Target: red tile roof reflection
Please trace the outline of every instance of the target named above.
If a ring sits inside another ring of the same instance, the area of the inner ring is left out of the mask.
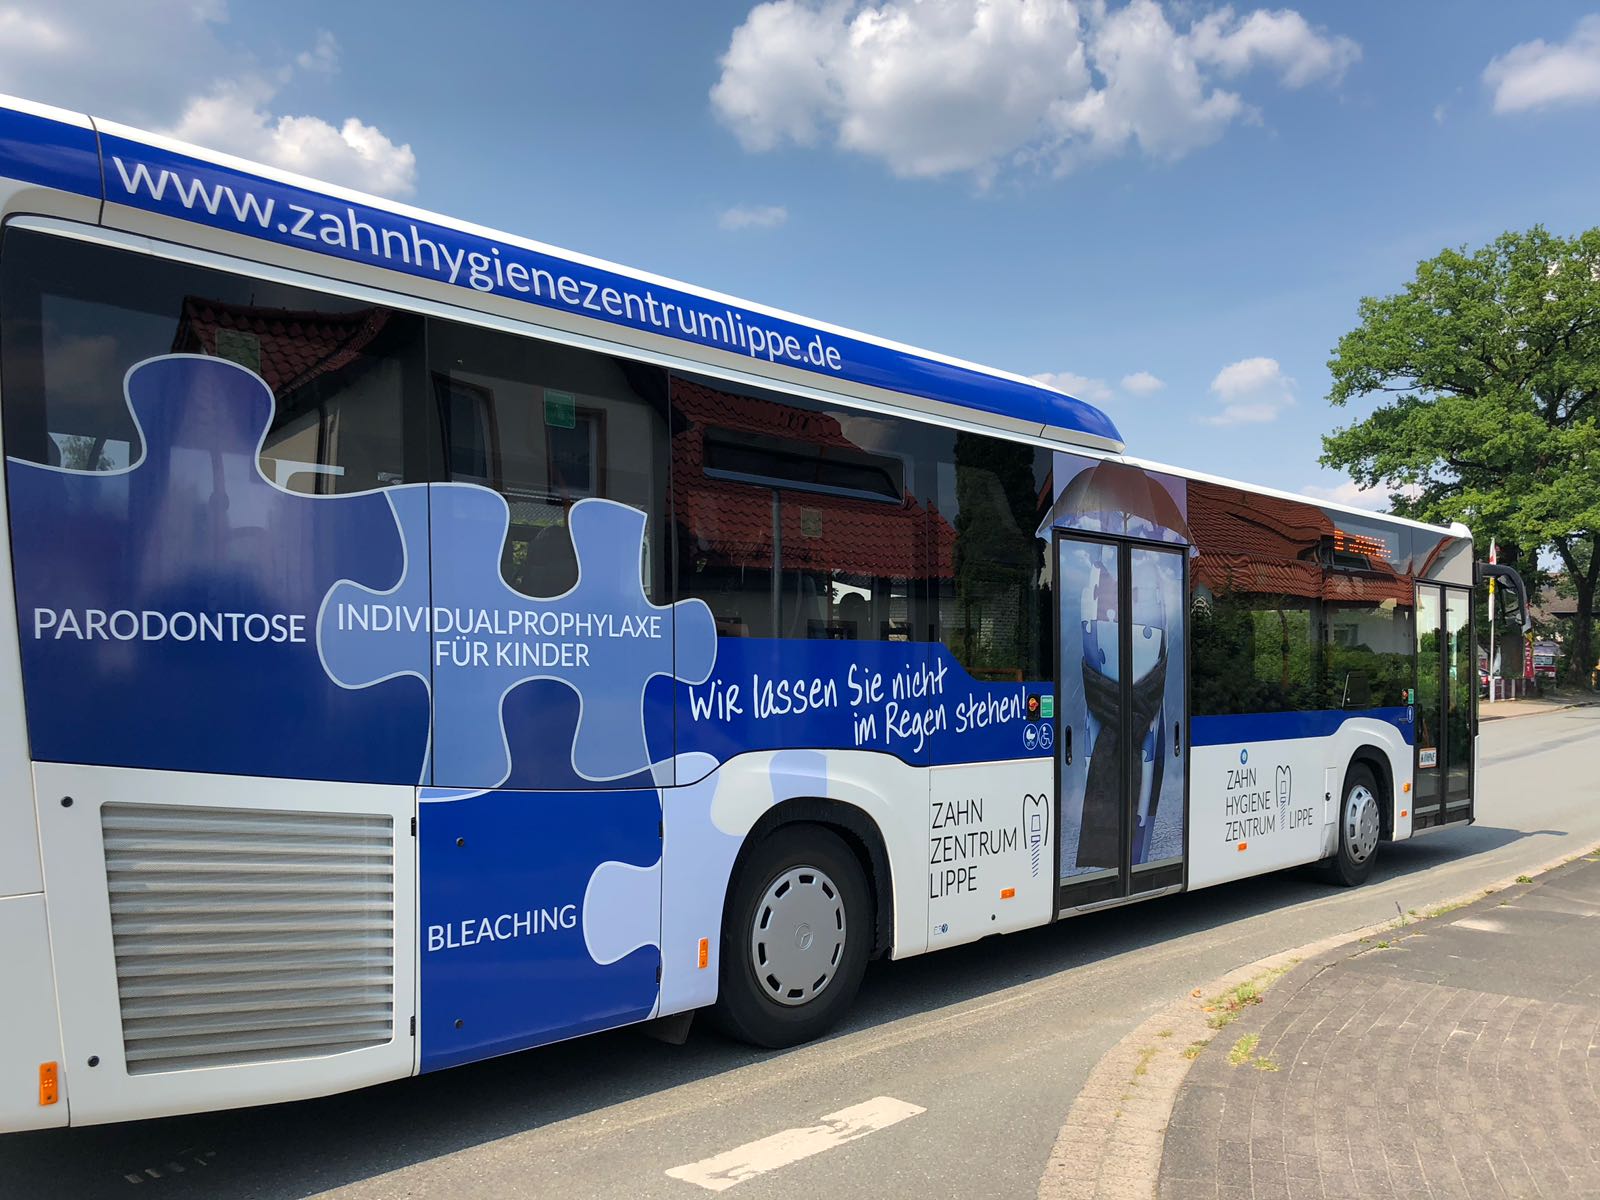
[[[673,436],[673,490],[677,519],[694,543],[692,552],[710,555],[725,564],[767,568],[772,562],[772,491],[765,487],[706,477],[704,472],[703,433],[707,427],[792,439],[819,446],[856,447],[832,415],[721,392],[689,381],[673,381],[674,414],[690,423]],[[788,490],[779,506],[782,555],[785,568],[843,571],[869,577],[915,578],[951,576],[956,535],[948,520],[905,494],[898,503]]]
[[[1188,485],[1188,523],[1199,553],[1193,568],[1196,582],[1214,592],[1229,591],[1356,603],[1392,601],[1409,606],[1412,602],[1412,582],[1389,563],[1370,559],[1368,572],[1324,571],[1321,564],[1321,546],[1334,538],[1335,523],[1319,506],[1192,479]]]
[[[375,307],[344,312],[284,310],[223,303],[187,296],[173,346],[173,351],[234,358],[218,351],[218,333],[229,332],[246,335],[258,345],[259,361],[244,363],[259,374],[282,403],[284,397],[323,374],[334,372],[355,361],[384,327],[390,313]]]

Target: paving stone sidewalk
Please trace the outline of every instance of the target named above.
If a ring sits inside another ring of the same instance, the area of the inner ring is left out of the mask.
[[[1600,857],[1589,856],[1455,910],[1308,960],[1289,973],[1201,1050],[1179,1093],[1164,1142],[1158,1194],[1164,1200],[1259,1200],[1421,1198],[1600,1198]]]

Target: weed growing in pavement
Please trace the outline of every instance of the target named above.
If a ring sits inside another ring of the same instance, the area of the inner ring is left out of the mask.
[[[1209,1043],[1209,1039],[1203,1039],[1192,1042],[1183,1052],[1185,1058],[1192,1062]]]
[[[1221,1029],[1234,1021],[1246,1006],[1260,1003],[1262,998],[1252,981],[1246,981],[1226,991],[1213,999],[1212,1003],[1206,1007],[1212,1011],[1207,1023],[1212,1029]]]
[[[1263,992],[1275,981],[1290,970],[1294,961],[1282,966],[1271,968],[1250,979],[1235,985],[1207,1002],[1203,1007],[1209,1013],[1208,1024],[1212,1029],[1222,1029],[1234,1021],[1247,1006],[1261,1003]]]
[[[1241,1036],[1228,1053],[1227,1060],[1230,1065],[1235,1067],[1247,1064],[1252,1060],[1256,1048],[1259,1043],[1260,1035],[1254,1033]]]
[[[1173,1036],[1175,1030],[1169,1029],[1158,1031],[1157,1036],[1161,1038],[1169,1038]]]
[[[1227,1061],[1232,1066],[1237,1067],[1249,1065],[1260,1071],[1277,1072],[1280,1068],[1276,1061],[1268,1056],[1256,1056],[1255,1051],[1260,1039],[1260,1034],[1248,1034],[1240,1037],[1228,1053]]]
[[[1135,1066],[1133,1073],[1136,1078],[1141,1077],[1147,1074],[1150,1062],[1159,1051],[1158,1047],[1151,1046],[1144,1049],[1140,1052],[1139,1060]]]
[[[1519,874],[1516,878],[1515,882],[1522,884],[1532,883],[1533,881],[1532,877],[1526,874]]]

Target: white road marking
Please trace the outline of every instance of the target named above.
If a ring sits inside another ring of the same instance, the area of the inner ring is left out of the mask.
[[[667,1170],[667,1175],[718,1193],[738,1183],[871,1134],[927,1111],[922,1107],[889,1097],[879,1097],[821,1117],[816,1125],[789,1129],[696,1162]]]

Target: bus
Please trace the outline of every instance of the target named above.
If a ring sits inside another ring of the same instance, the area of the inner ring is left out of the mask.
[[[1367,879],[1384,844],[1471,820],[1476,793],[1471,534],[1347,508],[1133,458],[1105,412],[1041,384],[68,112],[10,99],[0,105],[0,417],[5,459],[0,635],[0,960],[9,964],[0,1052],[0,1130],[115,1121],[320,1096],[635,1023],[681,1037],[697,1010],[752,1044],[779,1047],[821,1036],[849,1006],[869,960],[905,958],[1125,903],[1311,863],[1345,886]]]

